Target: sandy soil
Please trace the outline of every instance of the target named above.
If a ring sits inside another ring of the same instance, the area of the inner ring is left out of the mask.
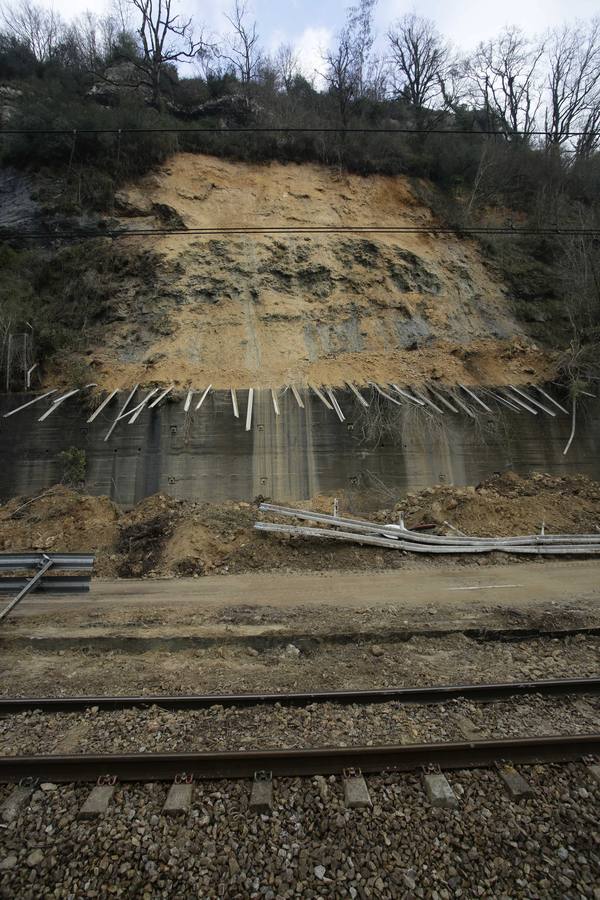
[[[349,380],[365,384],[368,380],[414,382],[432,378],[455,382],[498,384],[548,378],[554,370],[554,357],[530,344],[514,320],[509,290],[484,262],[476,243],[450,235],[329,235],[168,236],[154,241],[130,239],[129,252],[153,251],[160,261],[156,280],[140,281],[139,290],[130,287],[114,300],[118,314],[86,358],[102,388],[122,387],[135,382],[173,382],[198,388],[211,382],[216,388],[282,385],[288,383],[342,384]],[[339,224],[421,226],[436,223],[431,210],[417,197],[407,178],[343,174],[319,165],[243,164],[202,155],[178,154],[162,170],[120,193],[118,211],[121,224],[139,228],[181,227],[334,225]]]
[[[13,498],[0,508],[0,550],[94,551],[97,556],[96,575],[130,577],[166,575],[186,576],[264,571],[308,571],[396,569],[411,562],[410,554],[386,549],[257,533],[253,528],[255,520],[276,518],[259,512],[258,503],[232,502],[214,504],[177,500],[165,495],[152,495],[130,510],[122,510],[106,497],[93,497],[59,485],[37,498]],[[452,533],[447,523],[465,532],[484,536],[538,533],[543,522],[548,533],[597,533],[600,525],[600,485],[582,476],[554,477],[538,473],[527,478],[507,473],[491,478],[474,487],[461,488],[438,486],[411,495],[368,517],[378,521],[397,521],[401,511],[410,527],[423,523],[434,524],[438,533]],[[341,497],[340,514],[362,514],[365,499],[357,494]],[[301,505],[331,513],[333,502],[331,497],[319,496]],[[489,565],[507,558],[488,556],[462,563],[466,565]],[[433,568],[441,563],[433,559],[426,563]]]

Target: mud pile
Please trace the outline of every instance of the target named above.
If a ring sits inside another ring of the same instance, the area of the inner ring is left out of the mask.
[[[435,532],[450,534],[454,533],[447,523],[465,533],[487,537],[539,533],[543,524],[547,533],[600,533],[600,485],[584,476],[552,476],[536,472],[527,479],[508,472],[494,476],[475,487],[458,488],[439,485],[407,496],[394,508],[395,519],[402,511],[409,526],[426,522],[438,525]]]
[[[263,517],[258,510],[261,497],[253,504],[243,502],[216,504],[182,501],[160,494],[148,498],[129,511],[122,511],[107,498],[82,495],[61,485],[37,499],[15,498],[0,508],[0,548],[4,551],[42,550],[65,551],[94,551],[97,555],[97,575],[126,577],[165,576],[195,576],[262,571],[312,571],[401,567],[411,560],[410,555],[384,549],[260,534],[253,530],[254,521]],[[437,533],[452,533],[452,527],[477,536],[501,536],[539,532],[543,522],[547,533],[598,533],[600,529],[600,484],[581,476],[552,477],[541,473],[525,478],[507,472],[491,478],[474,487],[460,488],[437,486],[409,495],[397,504],[368,517],[378,521],[397,521],[401,511],[409,526],[433,524]],[[366,499],[355,495],[340,498],[340,515],[362,515]],[[328,512],[332,510],[333,499],[320,495],[302,506]],[[419,562],[440,565],[439,560],[419,557]]]

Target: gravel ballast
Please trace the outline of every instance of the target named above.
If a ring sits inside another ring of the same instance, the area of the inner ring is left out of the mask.
[[[460,803],[455,810],[435,809],[428,804],[420,777],[413,775],[370,777],[368,782],[374,807],[368,810],[346,810],[340,778],[276,780],[274,815],[258,817],[248,812],[248,782],[206,782],[195,787],[191,812],[178,820],[161,815],[167,785],[122,786],[118,788],[107,817],[91,824],[77,819],[77,811],[90,788],[63,785],[54,790],[36,791],[23,815],[0,832],[0,896],[28,900],[40,898],[120,897],[159,898],[332,898],[473,898],[600,898],[600,865],[597,812],[600,789],[583,764],[520,768],[535,792],[531,800],[511,801],[494,770],[456,771],[448,776]]]
[[[480,703],[458,700],[446,704],[425,706],[403,705],[397,702],[364,705],[354,704],[314,703],[302,708],[275,705],[232,708],[216,705],[204,710],[168,711],[155,706],[145,710],[99,711],[95,706],[82,713],[43,714],[37,710],[9,716],[0,722],[0,755],[22,755],[56,753],[183,752],[391,744],[460,741],[471,736],[463,731],[465,719],[484,739],[533,736],[544,734],[584,734],[600,729],[600,697],[546,697],[531,695],[493,703]]]

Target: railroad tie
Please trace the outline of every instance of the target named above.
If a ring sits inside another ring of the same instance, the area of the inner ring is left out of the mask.
[[[273,787],[272,772],[264,771],[257,771],[254,776],[249,804],[250,810],[258,814],[270,814],[273,807]]]
[[[193,789],[193,776],[183,773],[176,777],[168,792],[163,808],[163,814],[170,816],[182,815],[188,812],[191,806]]]
[[[29,779],[24,779],[23,783],[16,786],[0,807],[0,819],[6,823],[10,823],[16,819],[21,809],[30,798],[36,785],[36,781]]]
[[[116,778],[108,775],[99,778],[97,784],[91,791],[79,811],[78,818],[84,820],[92,820],[101,817],[106,814],[113,797],[116,783]]]
[[[512,799],[520,799],[532,797],[534,793],[533,789],[521,775],[512,765],[507,764],[498,767],[498,773]]]
[[[452,788],[444,774],[440,772],[424,773],[423,780],[429,801],[433,807],[453,809],[458,806],[458,800]]]
[[[372,804],[367,785],[360,769],[346,769],[343,774],[344,796],[345,806],[350,809],[357,808],[370,808]]]

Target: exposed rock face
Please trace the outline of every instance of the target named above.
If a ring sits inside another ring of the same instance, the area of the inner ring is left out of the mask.
[[[136,95],[148,103],[152,94],[148,87],[140,84],[139,74],[131,62],[121,62],[107,68],[103,74],[89,90],[88,96],[100,104],[107,106],[117,106],[122,96],[127,95]]]
[[[11,228],[30,227],[36,219],[38,211],[38,205],[32,198],[30,181],[23,173],[8,167],[2,167],[0,171],[0,228]]]
[[[15,112],[18,102],[22,95],[22,91],[10,85],[0,85],[0,126],[7,126]]]
[[[218,386],[268,386],[292,382],[335,383],[434,378],[499,383],[518,378],[524,365],[544,377],[545,356],[530,346],[514,320],[509,291],[484,262],[476,243],[452,235],[368,233],[340,234],[254,234],[167,235],[153,240],[133,238],[123,246],[153,251],[162,260],[153,281],[123,291],[114,304],[129,313],[105,335],[105,345],[94,350],[100,382],[120,385],[139,381],[175,381]],[[200,155],[178,154],[161,170],[116,195],[119,226],[140,229],[139,217],[145,217],[144,228],[216,228],[337,225],[426,227],[437,223],[430,209],[417,197],[406,178],[345,175],[315,165],[248,165]]]

